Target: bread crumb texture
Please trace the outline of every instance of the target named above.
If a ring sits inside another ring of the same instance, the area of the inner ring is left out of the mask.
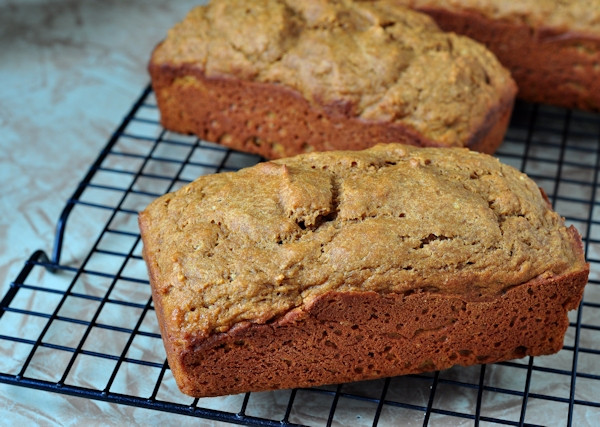
[[[450,146],[462,146],[474,130],[485,121],[489,111],[497,107],[499,97],[507,100],[514,97],[515,87],[509,73],[485,47],[465,37],[442,32],[428,16],[408,9],[392,1],[370,1],[366,2],[310,0],[300,2],[288,0],[215,1],[193,9],[184,20],[170,30],[166,39],[153,53],[152,64],[170,66],[190,66],[201,71],[208,78],[232,77],[259,82],[279,84],[297,91],[310,102],[323,106],[329,111],[370,121],[387,121],[405,124],[431,139]],[[190,75],[177,78],[173,85],[193,85],[195,77]]]
[[[418,148],[390,143],[359,152],[311,153],[261,164],[235,172],[204,176],[175,192],[157,199],[141,214],[145,259],[153,265],[155,290],[160,296],[169,334],[182,340],[205,337],[228,330],[239,322],[264,323],[272,321],[330,291],[371,291],[381,294],[426,292],[442,295],[459,295],[466,301],[486,301],[534,278],[545,279],[586,268],[579,244],[561,217],[552,211],[536,184],[522,173],[492,157],[464,149]]]

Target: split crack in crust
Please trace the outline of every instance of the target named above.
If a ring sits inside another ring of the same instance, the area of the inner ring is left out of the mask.
[[[360,152],[323,153],[261,164],[235,173],[225,173],[202,178],[176,192],[157,200],[142,216],[153,230],[145,239],[145,246],[159,247],[166,260],[156,261],[163,279],[158,283],[169,331],[180,340],[201,339],[246,322],[261,324],[275,322],[330,291],[409,295],[422,292],[443,295],[456,295],[468,301],[487,301],[528,280],[564,274],[582,266],[573,252],[573,237],[558,215],[552,212],[535,184],[519,172],[490,157],[463,150],[416,149],[391,144]]]

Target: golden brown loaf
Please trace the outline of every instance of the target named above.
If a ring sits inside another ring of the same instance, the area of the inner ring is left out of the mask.
[[[312,151],[366,148],[368,141],[400,142],[431,146],[467,146],[480,151],[493,152],[501,142],[510,116],[516,88],[509,74],[483,46],[467,38],[441,32],[429,17],[386,1],[365,2],[309,0],[301,2],[284,0],[214,1],[208,5],[196,8],[169,32],[166,38],[154,51],[149,67],[163,125],[168,129],[184,133],[193,133],[205,139],[272,158]]]
[[[444,30],[466,35],[483,43],[498,56],[499,60],[510,69],[519,87],[518,96],[527,100],[595,111],[600,111],[600,0],[525,0],[514,2],[499,0],[397,0],[398,4],[406,5],[431,15]]]
[[[588,273],[578,233],[553,211],[536,185],[527,176],[487,155],[463,149],[419,148],[391,143],[363,151],[312,153],[265,163],[235,172],[205,176],[173,193],[160,197],[140,214],[140,224],[155,306],[171,369],[183,392],[201,396],[342,382],[446,368],[456,364],[467,365],[559,351],[568,322],[566,311],[578,307]]]

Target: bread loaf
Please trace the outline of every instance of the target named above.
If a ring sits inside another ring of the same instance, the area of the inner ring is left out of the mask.
[[[530,0],[514,2],[499,0],[453,0],[449,1],[429,0],[397,0],[398,4],[410,6],[433,17],[442,29],[468,36],[485,44],[511,72],[519,88],[518,96],[524,100],[600,112],[600,0],[583,1],[579,0]]]
[[[579,234],[552,210],[544,195],[527,176],[487,155],[459,148],[420,148],[390,143],[362,151],[337,151],[307,154],[260,164],[243,170],[199,177],[196,181],[153,202],[138,216],[155,306],[171,370],[182,391],[196,397],[362,380],[551,353],[560,350],[568,324],[567,311],[578,307],[588,273]]]
[[[486,48],[467,38],[441,32],[429,17],[387,1],[366,2],[309,0],[300,2],[283,0],[212,1],[209,5],[196,8],[169,32],[167,37],[153,52],[149,68],[163,126],[176,132],[195,134],[204,139],[273,159],[305,152],[339,149],[363,149],[373,142],[402,142],[426,146],[459,146],[492,153],[502,141],[512,109],[516,87],[508,72]]]

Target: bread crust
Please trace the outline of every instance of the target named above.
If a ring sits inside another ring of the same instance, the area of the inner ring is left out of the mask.
[[[202,71],[192,66],[173,66],[151,62],[149,66],[153,87],[161,114],[161,124],[167,129],[186,134],[193,134],[208,141],[219,143],[233,149],[254,153],[272,159],[314,151],[365,149],[378,143],[395,142],[419,146],[446,146],[439,142],[426,137],[410,127],[399,122],[385,122],[369,121],[354,117],[344,105],[323,106],[311,103],[295,90],[273,83],[264,83],[228,77],[206,77]],[[492,154],[502,142],[513,109],[515,88],[511,86],[502,94],[496,105],[490,108],[478,127],[472,130],[465,146],[473,150]]]
[[[506,19],[494,19],[472,10],[459,11],[430,6],[416,7],[416,9],[431,16],[444,31],[452,31],[472,38],[486,45],[510,71],[518,86],[518,97],[530,102],[536,102],[597,112],[600,110],[600,35],[583,31],[546,27],[542,25],[534,26]]]
[[[295,387],[307,387],[445,369],[455,365],[465,366],[554,353],[561,349],[568,324],[567,311],[578,306],[589,272],[585,270],[549,279],[536,279],[508,290],[505,294],[488,301],[469,301],[457,296],[437,295],[425,289],[405,295],[368,292],[331,292],[318,297],[305,307],[294,310],[268,324],[239,324],[226,333],[216,335],[206,340],[195,341],[192,336],[185,346],[175,346],[173,341],[166,340],[169,365],[181,391],[195,397],[201,397]],[[160,299],[154,299],[160,325],[164,325]]]

